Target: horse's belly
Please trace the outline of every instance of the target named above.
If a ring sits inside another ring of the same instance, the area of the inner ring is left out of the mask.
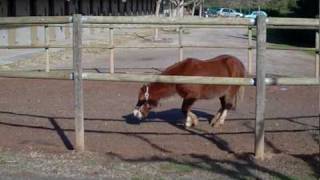
[[[217,98],[225,95],[227,90],[229,86],[204,86],[202,89],[202,90],[200,97],[202,99],[208,99]]]
[[[224,86],[206,85],[177,85],[177,91],[179,95],[183,98],[187,98],[204,99],[210,99],[220,97],[224,95],[225,95],[226,91],[228,90],[229,86]]]

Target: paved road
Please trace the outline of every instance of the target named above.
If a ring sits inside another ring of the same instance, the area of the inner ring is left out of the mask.
[[[178,49],[118,49],[115,54],[116,64],[116,68],[152,68],[150,67],[165,68],[178,60],[179,54]],[[266,59],[267,73],[278,75],[291,76],[313,76],[314,72],[314,57],[304,52],[292,51],[282,51],[268,50]],[[207,44],[229,46],[247,46],[247,29],[231,29],[200,29],[188,30],[183,37],[183,44]],[[231,54],[241,59],[246,67],[247,65],[248,54],[246,49],[241,50],[237,49],[208,49],[186,48],[184,52],[184,57],[193,57],[203,59],[208,59],[223,54]],[[108,55],[107,52],[102,56],[96,55],[92,58],[92,54],[85,57],[86,66],[90,67],[98,65],[98,67],[104,67],[108,66]],[[177,44],[177,33],[168,33],[162,32],[160,37],[171,44]],[[132,45],[144,43],[145,45],[152,44],[152,42],[144,39],[137,39],[132,41],[127,42],[128,45]],[[161,41],[156,44],[164,44]],[[254,54],[254,62],[255,60],[255,52]],[[254,63],[252,67],[256,67]],[[150,39],[152,37],[146,37]]]

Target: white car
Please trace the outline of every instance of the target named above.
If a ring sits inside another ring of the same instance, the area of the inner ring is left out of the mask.
[[[229,17],[241,17],[245,16],[243,14],[238,12],[233,9],[229,8],[220,8],[218,9],[217,9],[216,13],[218,16]]]

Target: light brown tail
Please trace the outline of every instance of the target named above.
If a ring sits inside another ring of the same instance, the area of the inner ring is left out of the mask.
[[[235,98],[235,102],[234,109],[235,110],[237,109],[238,105],[239,104],[244,100],[245,90],[245,86],[240,86],[240,87]]]

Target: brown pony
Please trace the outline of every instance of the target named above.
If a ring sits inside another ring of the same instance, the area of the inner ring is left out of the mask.
[[[217,126],[224,123],[227,113],[227,111],[233,108],[235,104],[237,94],[241,86],[215,85],[203,85],[181,84],[151,83],[143,86],[140,90],[136,107],[133,112],[134,116],[140,119],[147,117],[150,110],[158,105],[159,100],[173,95],[176,93],[183,98],[182,111],[186,118],[185,126],[190,127],[198,124],[197,116],[191,112],[191,106],[199,99],[204,99],[219,98],[221,103],[221,107],[210,123],[211,126]],[[245,69],[240,60],[235,57],[228,55],[223,55],[207,60],[201,60],[190,58],[184,60],[169,67],[160,74],[162,75],[172,75],[195,76],[227,77],[245,77]]]

